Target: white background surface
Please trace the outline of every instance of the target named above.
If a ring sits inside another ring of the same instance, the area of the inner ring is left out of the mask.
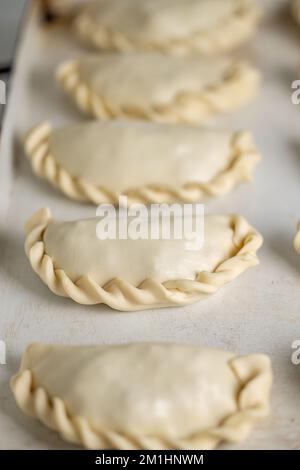
[[[85,307],[55,296],[44,286],[31,269],[23,251],[23,224],[33,212],[43,206],[49,206],[56,217],[69,218],[94,214],[94,208],[69,201],[46,184],[34,177],[18,143],[20,135],[36,122],[49,119],[56,124],[82,118],[58,89],[53,79],[54,70],[60,61],[81,53],[80,47],[59,27],[27,28],[21,44],[11,98],[1,141],[0,174],[1,197],[0,202],[1,231],[0,242],[0,337],[7,345],[7,366],[0,366],[0,449],[38,449],[71,448],[39,423],[22,415],[14,403],[8,384],[9,377],[17,370],[21,354],[26,345],[32,341],[59,342],[79,344],[139,341],[174,341],[228,349],[241,353],[263,352],[271,355],[275,378],[272,397],[272,415],[255,429],[248,440],[235,448],[300,449],[300,368],[291,364],[292,342],[300,336],[300,259],[295,253],[292,246],[296,224],[300,216],[300,108],[291,103],[291,82],[297,78],[297,70],[300,60],[300,33],[287,16],[276,12],[285,2],[265,1],[269,8],[258,35],[240,54],[255,62],[263,74],[262,88],[256,100],[247,108],[214,124],[234,128],[252,129],[263,157],[252,184],[245,184],[229,195],[206,205],[206,212],[239,212],[264,234],[265,244],[260,253],[261,265],[249,271],[208,300],[185,308],[156,310],[134,313],[118,313],[103,306]]]

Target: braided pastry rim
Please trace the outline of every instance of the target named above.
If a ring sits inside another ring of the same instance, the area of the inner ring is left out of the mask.
[[[236,247],[236,253],[228,259],[221,261],[213,272],[199,272],[194,280],[177,280],[161,282],[151,279],[146,279],[137,286],[123,279],[116,278],[101,286],[88,276],[84,276],[78,279],[71,279],[62,267],[55,267],[52,259],[47,253],[44,240],[44,234],[52,219],[50,209],[42,209],[31,217],[26,226],[27,237],[25,244],[25,251],[33,269],[52,292],[59,296],[72,298],[75,302],[85,305],[105,304],[114,309],[122,311],[133,311],[172,306],[183,306],[193,303],[214,293],[226,284],[233,280],[249,268],[259,264],[257,253],[263,242],[262,236],[250,226],[243,217],[235,215],[228,215],[228,223],[233,231],[233,243]]]
[[[160,105],[156,104],[144,108],[133,106],[114,106],[106,101],[105,97],[97,93],[81,78],[79,70],[80,64],[80,59],[72,59],[61,64],[56,73],[57,81],[66,94],[71,98],[82,112],[97,119],[110,119],[119,117],[148,120],[163,123],[175,123],[200,124],[216,114],[233,111],[248,103],[255,96],[260,80],[260,75],[258,71],[245,62],[235,60],[229,67],[221,82],[206,87],[198,92],[185,91],[178,93],[170,103]]]
[[[43,386],[36,383],[33,372],[29,369],[21,370],[11,380],[11,389],[18,406],[25,414],[37,419],[50,429],[57,432],[66,441],[83,446],[88,449],[150,450],[155,449],[166,450],[179,449],[208,450],[216,448],[222,442],[237,443],[247,438],[254,425],[269,414],[269,399],[272,382],[272,373],[270,359],[262,354],[253,354],[246,356],[237,356],[229,359],[227,364],[234,374],[240,384],[240,389],[236,399],[237,407],[236,411],[229,415],[216,426],[179,439],[173,439],[167,436],[145,436],[138,434],[136,430],[129,434],[121,433],[113,429],[97,429],[89,423],[89,419],[72,413],[63,399],[57,396],[51,396]]]
[[[26,137],[24,144],[25,152],[31,164],[32,169],[37,176],[48,181],[53,186],[58,189],[66,196],[72,199],[83,202],[90,202],[96,205],[104,203],[118,204],[120,195],[126,196],[129,203],[163,203],[180,202],[189,203],[202,201],[210,197],[216,197],[231,191],[237,184],[243,181],[251,181],[254,170],[261,158],[256,149],[252,135],[247,132],[237,132],[233,134],[231,141],[231,149],[226,168],[217,173],[209,182],[205,183],[198,182],[186,183],[179,187],[168,185],[149,185],[133,188],[123,192],[116,192],[111,188],[106,188],[90,182],[86,179],[74,176],[57,162],[55,156],[52,152],[49,143],[49,138],[54,130],[49,123],[43,123],[33,128]]]
[[[244,0],[240,0],[237,4],[236,8],[233,14],[223,19],[218,24],[207,30],[194,33],[183,38],[176,38],[165,41],[142,42],[130,38],[121,32],[101,25],[95,22],[94,18],[87,13],[84,6],[79,11],[73,23],[73,28],[75,33],[80,40],[88,46],[103,50],[112,50],[126,52],[141,50],[148,51],[156,51],[173,55],[185,55],[200,54],[204,56],[215,55],[229,52],[237,47],[251,37],[256,29],[263,12],[254,1]]]

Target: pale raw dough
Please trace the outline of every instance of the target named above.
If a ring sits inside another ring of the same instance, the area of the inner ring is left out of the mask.
[[[235,244],[233,231],[227,216],[207,216],[205,222],[205,243],[203,249],[195,252],[186,249],[187,239],[179,240],[98,240],[96,234],[97,218],[72,222],[54,222],[50,224],[44,235],[46,252],[52,259],[56,268],[62,267],[71,279],[75,280],[83,276],[91,276],[97,284],[104,285],[116,277],[123,279],[137,286],[146,279],[154,279],[160,282],[179,279],[194,280],[200,270],[211,272],[223,261],[234,255],[238,249]]]
[[[260,17],[260,11],[255,0],[121,0],[100,0],[90,2],[80,10],[75,21],[75,29],[78,35],[89,45],[102,49],[114,49],[123,51],[138,50],[159,50],[167,53],[188,54],[194,53],[210,55],[231,50],[239,45],[254,33]]]
[[[19,407],[26,413],[41,420],[45,425],[59,432],[64,439],[91,449],[106,448],[129,449],[211,449],[223,441],[238,442],[246,438],[256,421],[268,414],[270,388],[273,380],[269,358],[263,355],[239,357],[227,352],[173,344],[138,343],[134,344],[111,346],[55,346],[34,344],[26,349],[19,372],[11,381],[12,390]]]
[[[262,243],[262,237],[240,216],[206,216],[204,222],[204,243],[202,248],[191,249],[191,237],[194,233],[195,227],[186,228],[182,239],[174,239],[171,223],[171,239],[130,239],[120,240],[120,238],[100,240],[96,235],[99,218],[69,222],[53,222],[49,211],[45,209],[35,214],[27,225],[26,253],[33,268],[55,294],[70,297],[77,302],[85,304],[105,303],[118,310],[138,310],[155,307],[188,304],[205,297],[236,277],[248,268],[259,263],[256,254]]]
[[[199,123],[216,114],[233,110],[248,102],[256,93],[259,80],[259,75],[255,69],[248,65],[231,58],[204,59],[197,57],[182,58],[166,56],[155,53],[144,54],[140,53],[90,55],[65,63],[59,68],[57,76],[62,87],[72,98],[81,110],[97,118],[123,117],[140,118],[162,122],[180,122]]]
[[[28,135],[25,141],[25,149],[34,170],[40,177],[45,178],[71,198],[96,203],[109,202],[117,204],[120,194],[125,195],[133,202],[195,202],[230,191],[240,181],[249,180],[260,158],[251,135],[246,132],[233,132],[202,129],[185,125],[163,125],[141,121],[116,120],[112,121],[83,123],[66,126],[54,131],[48,123],[37,126]]]

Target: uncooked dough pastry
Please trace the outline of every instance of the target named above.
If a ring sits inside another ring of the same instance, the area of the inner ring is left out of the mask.
[[[178,228],[178,219],[174,219],[167,234],[168,239],[162,236],[162,232],[154,232],[157,226],[150,224],[145,226],[141,237],[134,237],[132,229],[141,218],[130,216],[125,229],[123,219],[115,230],[105,225],[106,217],[68,222],[53,222],[49,209],[42,209],[31,218],[26,227],[27,235],[25,250],[33,269],[55,294],[71,298],[80,304],[106,304],[113,308],[125,311],[161,307],[186,305],[211,295],[224,285],[234,279],[247,269],[258,264],[257,251],[262,246],[262,238],[240,215],[205,216],[203,244],[201,248],[201,224],[186,224],[183,229]],[[152,232],[147,240],[143,233],[148,233],[149,226]],[[161,234],[155,239],[154,233]],[[121,227],[121,236],[117,236]]]
[[[272,381],[271,363],[268,357],[260,354],[238,357],[228,352],[181,345],[167,344],[138,343],[112,346],[65,346],[34,344],[28,347],[23,357],[19,373],[11,379],[11,387],[17,403],[23,412],[38,419],[51,429],[58,432],[65,440],[81,445],[89,449],[212,449],[222,442],[236,443],[246,439],[254,424],[269,413],[269,398]]]
[[[140,121],[97,121],[66,126],[54,131],[49,124],[39,125],[28,134],[25,143],[25,149],[36,175],[46,179],[70,198],[82,201],[88,201],[98,204],[106,202],[117,204],[120,195],[126,195],[131,202],[158,203],[179,201],[184,202],[193,202],[202,201],[208,197],[220,195],[231,190],[240,181],[250,179],[259,159],[252,136],[246,132],[233,133],[222,131],[200,129],[193,126],[160,124]]]
[[[300,26],[300,0],[292,0],[291,3],[292,13],[295,19]]]
[[[296,250],[299,255],[300,253],[300,222],[298,225],[298,230],[294,243],[295,250]]]
[[[113,117],[124,117],[139,118],[163,122],[187,122],[195,124],[202,122],[214,115],[235,110],[248,102],[255,95],[259,81],[259,75],[257,71],[247,64],[231,58],[205,59],[197,57],[181,58],[152,53],[148,54],[136,53],[116,54],[89,55],[76,60],[68,61],[59,68],[57,76],[62,87],[84,113],[100,119],[109,119]]]
[[[256,29],[261,13],[255,0],[120,0],[100,0],[90,2],[80,10],[75,21],[75,30],[79,36],[86,44],[102,49],[113,49],[121,51],[143,50],[148,51],[156,50],[174,54],[198,54],[209,55],[226,52],[238,46],[251,36]]]

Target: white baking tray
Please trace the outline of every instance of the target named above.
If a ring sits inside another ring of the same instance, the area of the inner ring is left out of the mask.
[[[57,449],[70,447],[36,421],[22,415],[16,406],[9,390],[8,380],[17,369],[22,351],[31,341],[83,344],[140,341],[173,341],[227,349],[242,353],[263,352],[271,355],[275,378],[272,397],[272,416],[256,428],[247,441],[233,448],[254,449],[300,449],[300,367],[291,364],[292,341],[300,338],[300,258],[295,253],[292,245],[296,225],[300,215],[300,108],[291,103],[291,82],[297,78],[297,67],[300,60],[300,34],[289,19],[275,13],[285,2],[266,1],[267,11],[265,20],[257,37],[240,53],[255,62],[263,74],[262,89],[255,102],[243,110],[213,124],[234,128],[252,129],[263,157],[252,184],[245,184],[229,195],[206,205],[206,212],[237,212],[245,216],[264,235],[265,243],[260,255],[262,265],[247,272],[208,300],[184,308],[155,310],[137,313],[118,313],[104,306],[86,307],[55,296],[41,282],[30,267],[23,250],[24,237],[23,226],[27,218],[37,209],[48,205],[56,217],[69,219],[96,214],[94,208],[72,202],[33,175],[18,142],[21,135],[33,125],[45,120],[51,120],[55,125],[83,118],[58,89],[53,78],[55,68],[63,60],[81,54],[83,50],[62,26],[47,26],[40,24],[35,7],[27,12],[18,48],[10,97],[1,137],[0,180],[1,195],[0,202],[1,229],[0,248],[0,339],[7,344],[7,365],[0,368],[0,449]]]

